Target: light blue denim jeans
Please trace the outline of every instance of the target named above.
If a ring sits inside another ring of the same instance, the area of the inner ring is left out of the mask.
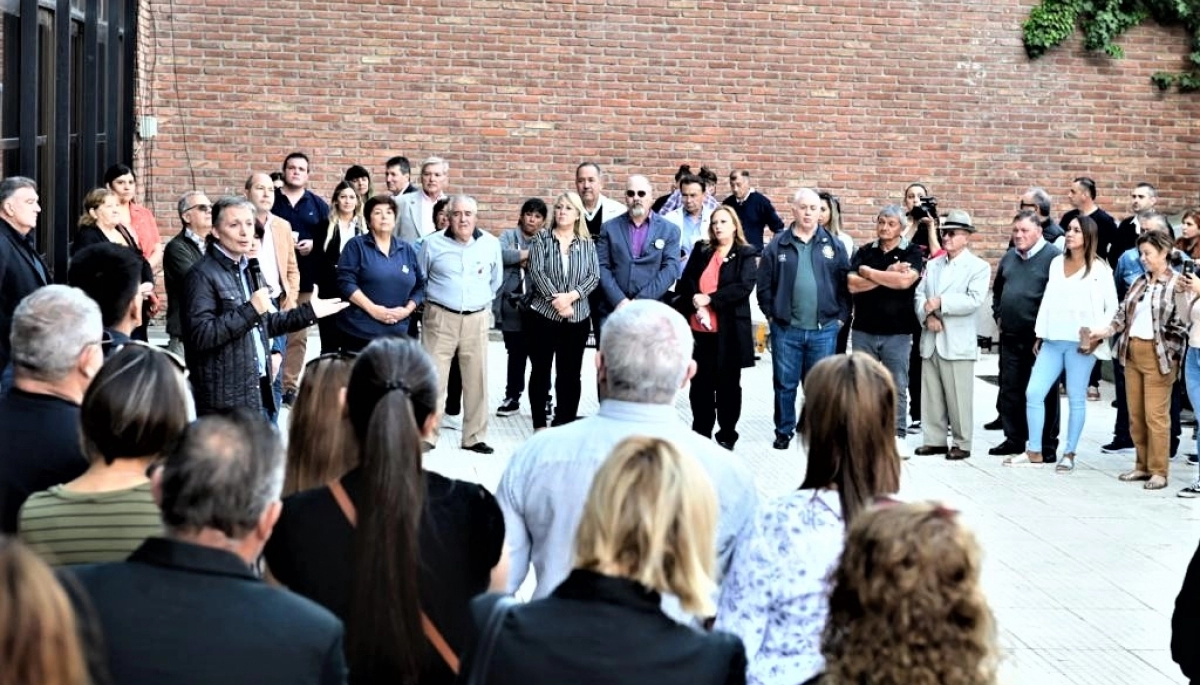
[[[1186,351],[1186,355],[1182,365],[1186,390],[1194,411],[1200,412],[1200,348],[1189,346]],[[1198,454],[1200,454],[1200,439],[1198,439],[1195,446]]]
[[[1029,435],[1026,450],[1033,452],[1042,452],[1041,438],[1045,419],[1045,398],[1051,387],[1065,369],[1069,409],[1067,433],[1064,454],[1074,454],[1085,424],[1088,380],[1096,359],[1094,355],[1078,353],[1078,341],[1045,340],[1042,344],[1034,364],[1026,391],[1026,410]]]

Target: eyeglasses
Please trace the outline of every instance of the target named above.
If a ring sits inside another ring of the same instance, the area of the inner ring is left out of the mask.
[[[644,190],[626,190],[626,198],[641,197],[646,197],[648,193]]]
[[[1019,209],[1038,209],[1038,205],[1034,203],[1021,202],[1019,205]]]
[[[207,213],[212,211],[212,205],[208,204],[195,204],[185,208],[184,213],[193,209],[198,209],[201,211]]]
[[[323,354],[305,363],[304,370],[306,370],[311,366],[319,362],[327,360],[352,361],[358,357],[358,352],[339,350],[340,351]]]

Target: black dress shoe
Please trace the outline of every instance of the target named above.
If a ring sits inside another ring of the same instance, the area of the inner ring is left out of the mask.
[[[472,445],[462,447],[466,450],[482,454],[493,454],[495,450],[484,442],[479,442]]]
[[[922,446],[915,449],[914,454],[917,456],[926,456],[942,454],[947,454],[948,450],[946,446],[935,446]]]
[[[1001,418],[997,416],[997,418],[989,422],[984,424],[983,428],[986,430],[1001,430],[1003,427]]]
[[[791,436],[776,434],[773,444],[773,448],[777,450],[784,450],[789,447]]]
[[[962,460],[970,457],[970,452],[963,450],[956,446],[950,449],[945,458],[947,460]]]
[[[993,448],[989,449],[988,454],[994,456],[1007,456],[1023,454],[1025,451],[1025,447],[1017,443],[1006,440],[999,445]]]

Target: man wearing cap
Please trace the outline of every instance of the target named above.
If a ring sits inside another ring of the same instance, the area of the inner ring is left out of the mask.
[[[923,445],[914,452],[919,456],[942,454],[952,461],[970,457],[972,440],[974,363],[977,357],[977,336],[976,313],[989,290],[990,266],[968,249],[971,234],[976,231],[967,212],[953,209],[943,218],[941,244],[945,253],[927,263],[925,277],[916,291],[915,310],[921,326],[920,355],[924,362],[921,370]],[[951,445],[947,446],[947,422],[952,433]]]
[[[864,352],[880,361],[891,372],[897,392],[895,432],[901,455],[908,454],[903,442],[907,434],[905,421],[910,353],[914,334],[919,328],[913,306],[915,290],[924,266],[923,254],[919,246],[903,237],[907,221],[904,209],[896,205],[888,205],[877,214],[877,240],[860,248],[852,258],[847,283],[854,302],[855,312],[852,329],[853,350]]]

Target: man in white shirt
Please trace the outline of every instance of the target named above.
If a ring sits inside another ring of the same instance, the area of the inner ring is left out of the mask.
[[[707,185],[699,176],[688,174],[680,178],[679,183],[682,203],[679,207],[665,214],[663,218],[680,228],[680,246],[681,252],[680,269],[681,273],[697,241],[707,240],[708,228],[712,210],[705,201]]]
[[[397,207],[397,216],[396,233],[400,238],[414,244],[421,240],[436,230],[433,218],[433,208],[435,203],[444,197],[448,182],[449,164],[442,157],[428,157],[422,164],[420,181],[421,185],[420,192],[402,194],[396,201]]]

